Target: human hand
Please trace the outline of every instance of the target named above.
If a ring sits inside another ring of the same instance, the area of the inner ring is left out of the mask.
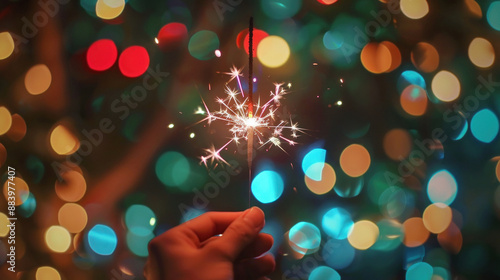
[[[259,233],[265,223],[265,217],[263,211],[257,207],[253,207],[243,212],[209,212],[171,229],[153,239],[149,244],[149,254],[144,273],[145,277],[149,280],[240,280],[268,279],[264,276],[273,271],[275,266],[274,257],[270,254],[259,257],[270,249],[273,243],[273,236],[263,233]]]

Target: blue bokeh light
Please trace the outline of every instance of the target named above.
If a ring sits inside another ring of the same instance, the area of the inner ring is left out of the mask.
[[[320,245],[321,241],[321,234],[318,228],[313,224],[306,222],[299,222],[290,229],[289,234],[289,238],[290,244],[293,249],[299,253],[304,254],[312,253],[317,251]]]
[[[424,262],[419,262],[414,264],[407,270],[406,275],[406,280],[431,280],[433,275],[433,270],[432,266]]]
[[[416,85],[422,88],[422,89],[426,89],[426,83],[422,75],[415,71],[409,70],[405,70],[407,71],[402,72],[400,76],[397,81],[397,88],[400,93],[401,94],[406,87],[410,85]]]
[[[500,1],[494,1],[496,2],[492,2],[488,8],[486,16],[488,22],[492,28],[498,31],[500,31]]]
[[[265,170],[258,174],[253,180],[251,186],[251,190],[254,196],[259,202],[264,203],[270,203],[276,201],[282,194],[284,189],[284,185],[283,180],[279,174],[275,171]]]
[[[325,261],[327,265],[335,269],[343,269],[348,267],[353,262],[355,255],[355,250],[350,244],[347,239],[340,240],[334,239],[329,239],[324,245],[322,251],[322,256]]]
[[[499,130],[499,122],[497,117],[490,109],[484,109],[479,111],[472,117],[471,124],[471,131],[475,138],[482,142],[486,143],[490,143],[495,139],[498,134]]]
[[[108,226],[100,224],[96,224],[88,233],[88,243],[91,249],[96,253],[100,255],[111,255],[115,251],[117,244],[117,236],[113,229]]]
[[[308,278],[308,280],[340,280],[341,278],[338,272],[333,269],[329,267],[323,266],[318,266],[311,272]]]
[[[326,150],[324,149],[317,148],[308,152],[304,157],[302,161],[302,169],[306,176],[307,176],[313,180],[317,181],[321,181],[322,177],[322,172],[324,165],[326,157]]]
[[[352,229],[354,223],[348,211],[342,208],[333,208],[324,214],[322,220],[322,227],[326,234],[331,237],[337,239],[346,239]]]

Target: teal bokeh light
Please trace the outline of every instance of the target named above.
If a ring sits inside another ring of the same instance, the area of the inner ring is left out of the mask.
[[[206,30],[202,30],[194,34],[189,41],[188,48],[190,54],[197,59],[202,60],[208,60],[215,57],[215,52],[219,47],[220,43],[217,34],[211,31]]]
[[[322,227],[326,234],[331,237],[337,239],[346,239],[353,227],[354,223],[349,212],[342,208],[333,208],[324,214],[322,220]]]
[[[409,70],[405,70],[407,71],[402,72],[400,76],[397,81],[397,88],[400,94],[401,94],[406,87],[410,85],[415,85],[420,87],[425,90],[426,88],[426,83],[422,75],[415,71]]]
[[[324,165],[326,157],[326,149],[315,148],[308,152],[304,157],[302,161],[302,169],[306,176],[307,176],[313,180],[317,181],[321,181],[322,176],[322,172]]]
[[[484,109],[479,111],[472,117],[471,124],[471,131],[475,138],[482,142],[486,143],[490,143],[495,139],[498,134],[499,130],[499,122],[497,117],[490,109]]]
[[[308,280],[340,280],[341,278],[338,272],[331,268],[326,266],[318,266],[311,272],[308,278]]]
[[[419,262],[414,264],[407,270],[406,275],[406,280],[431,280],[433,275],[433,270],[432,266],[424,262]]]
[[[188,178],[190,174],[190,165],[186,157],[180,153],[172,151],[170,151],[161,155],[158,159],[156,163],[155,171],[158,178],[165,186],[170,187],[178,187],[182,185]]]
[[[138,236],[146,236],[150,234],[156,226],[156,216],[154,212],[148,207],[143,205],[136,204],[131,206],[126,210],[125,215],[125,223],[128,229],[133,233]]]
[[[154,238],[154,235],[150,232],[149,234],[143,235],[139,235],[132,233],[134,232],[128,231],[126,237],[127,246],[131,252],[140,257],[147,257],[148,255],[148,244],[150,240]]]
[[[262,203],[270,203],[276,201],[282,194],[284,189],[284,185],[283,180],[279,174],[273,171],[265,170],[258,174],[253,180],[251,186],[251,190],[255,198]]]
[[[261,0],[261,7],[264,13],[269,17],[275,19],[280,20],[292,17],[300,10],[302,4],[302,0]]]
[[[324,34],[323,39],[323,43],[326,49],[333,50],[338,49],[342,46],[344,42],[344,38],[342,34],[338,32],[334,31],[328,31]]]
[[[350,244],[347,239],[340,240],[334,239],[330,239],[324,244],[322,251],[322,256],[325,261],[327,265],[335,269],[343,269],[348,267],[353,262],[355,255],[355,250]]]
[[[113,254],[116,248],[117,244],[117,237],[114,231],[108,226],[100,224],[96,224],[88,233],[88,243],[91,249],[96,253],[100,255],[105,255],[105,256]]]
[[[500,1],[496,1],[491,3],[487,11],[486,17],[488,22],[492,28],[498,31],[500,31]]]
[[[301,254],[308,254],[313,253],[317,251],[320,245],[321,241],[321,234],[318,228],[313,224],[306,222],[299,222],[292,227],[289,232],[288,236],[292,249]]]

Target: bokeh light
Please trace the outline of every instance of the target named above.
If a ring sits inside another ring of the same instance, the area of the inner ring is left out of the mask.
[[[7,158],[7,151],[4,145],[0,143],[0,168],[4,164]]]
[[[428,14],[429,10],[429,6],[426,0],[401,0],[400,3],[400,8],[404,15],[411,19],[418,19],[422,18]]]
[[[188,33],[187,26],[182,23],[176,22],[172,22],[163,26],[159,31],[157,36],[158,44],[161,48],[165,50],[169,50],[174,48],[178,46],[188,38]]]
[[[440,202],[449,205],[455,200],[457,193],[457,183],[453,175],[449,171],[445,170],[441,170],[432,175],[428,183],[427,190],[428,196],[431,202],[436,203]]]
[[[125,223],[127,227],[134,235],[143,236],[149,235],[153,231],[156,226],[156,215],[148,206],[136,204],[131,206],[126,210],[125,215]]]
[[[189,53],[195,58],[201,60],[208,60],[215,57],[215,50],[219,49],[220,43],[217,34],[212,31],[206,30],[202,30],[192,35],[189,41],[188,46]]]
[[[7,236],[10,231],[10,229],[8,226],[10,223],[8,219],[7,215],[6,215],[2,212],[0,212],[0,237],[4,237]]]
[[[325,261],[327,265],[335,269],[342,269],[346,268],[352,264],[355,257],[355,249],[351,245],[347,239],[341,239],[343,240],[335,239],[329,239],[324,245],[322,251],[322,256]]]
[[[317,173],[316,170],[320,170],[320,179],[318,180],[313,179],[306,175],[305,176],[305,182],[308,189],[315,194],[320,195],[327,193],[333,188],[336,182],[336,175],[335,171],[331,165],[327,163],[323,163],[317,162],[319,163],[315,163],[308,168],[308,173]],[[315,172],[311,172],[312,169]]]
[[[301,254],[308,254],[316,252],[318,250],[321,243],[321,234],[318,228],[313,224],[306,222],[299,222],[292,227],[288,233],[289,243],[292,249]]]
[[[0,135],[2,135],[8,132],[10,129],[12,125],[12,116],[10,112],[6,107],[2,106],[0,108]]]
[[[463,237],[459,227],[453,222],[452,222],[446,230],[438,234],[437,238],[440,245],[445,249],[450,252],[454,254],[458,254],[461,251],[463,243]]]
[[[158,159],[156,163],[155,171],[158,178],[165,186],[170,187],[180,187],[188,178],[190,174],[190,166],[187,158],[183,155],[177,152],[170,151],[161,155]]]
[[[127,246],[130,250],[131,252],[140,257],[147,257],[148,255],[148,243],[154,238],[154,234],[151,232],[148,233],[143,235],[141,234],[136,234],[135,232],[129,231],[126,236],[126,240]]]
[[[46,266],[41,266],[43,267],[39,267],[36,271],[36,280],[61,280],[61,277],[58,271],[52,267]]]
[[[86,56],[88,66],[93,70],[98,71],[103,71],[108,69],[112,67],[116,61],[118,54],[117,48],[115,44],[112,40],[108,39],[103,39],[96,41],[88,48]]]
[[[58,197],[63,200],[67,202],[76,202],[80,200],[85,194],[87,188],[87,184],[85,179],[82,174],[76,171],[70,170],[61,174],[61,180],[56,180],[55,185],[55,191]]]
[[[7,131],[7,135],[12,141],[17,142],[21,141],[23,139],[27,132],[27,126],[25,121],[21,116],[17,114],[14,114],[11,116],[12,120],[12,124],[8,132]]]
[[[52,75],[50,69],[44,64],[39,64],[30,68],[26,73],[25,77],[24,82],[26,89],[30,94],[34,95],[38,95],[43,93],[48,90],[52,82]]]
[[[384,151],[389,158],[396,161],[400,161],[403,159],[407,158],[412,148],[412,138],[408,131],[401,129],[392,129],[384,135],[383,141],[383,145]]]
[[[138,77],[145,73],[148,68],[150,63],[150,59],[149,55],[147,51],[144,47],[140,46],[130,46],[123,51],[120,55],[118,63],[121,72],[124,76],[132,78]]]
[[[375,244],[371,248],[376,250],[385,251],[391,251],[396,249],[402,244],[404,236],[404,232],[403,227],[401,223],[394,219],[382,219],[376,223],[379,229],[379,235],[377,240]]]
[[[475,138],[480,141],[486,143],[490,143],[497,137],[499,130],[499,121],[496,115],[491,110],[487,109],[483,109],[474,114],[471,121],[471,131]]]
[[[407,71],[403,71],[397,81],[397,88],[400,93],[402,93],[404,89],[408,87],[410,85],[415,85],[421,87],[422,89],[426,89],[426,83],[422,75],[415,71],[409,70],[405,70]]]
[[[427,263],[423,262],[418,262],[409,267],[406,273],[406,280],[429,280],[433,279],[433,267]]]
[[[432,81],[432,85],[431,85],[433,93],[435,97],[442,101],[449,102],[454,100],[458,98],[460,94],[460,83],[457,77],[453,73],[444,70],[439,72],[433,77]]]
[[[484,38],[476,37],[470,42],[468,50],[468,56],[472,63],[478,67],[483,68],[488,68],[494,64],[495,58],[495,51],[492,44]]]
[[[401,106],[406,113],[413,116],[422,116],[426,112],[428,100],[426,91],[422,88],[418,86],[414,85],[410,85],[404,89],[400,96],[400,100]]]
[[[88,219],[87,213],[85,209],[81,205],[73,203],[66,203],[59,209],[58,216],[58,220],[59,224],[65,228],[71,233],[78,233],[82,231],[86,227]]]
[[[57,154],[62,155],[68,155],[72,154],[78,150],[80,146],[79,139],[75,135],[66,125],[62,124],[58,124],[58,125],[54,127],[50,133],[50,143],[52,148]]]
[[[117,238],[116,234],[113,229],[108,226],[101,224],[96,224],[88,233],[87,237],[88,239],[88,243],[91,249],[96,253],[100,255],[111,255],[115,251],[117,244]]]
[[[438,68],[440,59],[439,58],[439,54],[434,46],[426,42],[421,42],[416,44],[411,53],[411,60],[415,67],[421,71],[428,73],[435,71]]]
[[[302,4],[302,0],[261,0],[260,2],[263,12],[269,17],[278,20],[282,20],[294,16],[300,9]]]
[[[66,252],[69,248],[71,244],[71,236],[67,229],[61,226],[51,226],[46,230],[45,235],[45,241],[49,249],[53,251],[58,253],[62,253]]]
[[[348,236],[348,240],[351,245],[355,248],[359,250],[366,250],[373,246],[377,240],[379,235],[379,230],[378,226],[374,223],[368,220],[362,220],[355,223],[354,224],[351,231]]]
[[[258,29],[254,28],[253,33],[253,56],[256,57],[257,55],[257,48],[262,40],[267,37],[269,36],[269,34],[263,30]],[[249,53],[249,33],[247,28],[246,32],[246,36],[244,38],[243,44],[243,48],[248,55]]]
[[[327,235],[333,238],[338,239],[346,239],[351,231],[353,227],[354,223],[349,212],[343,208],[337,207],[331,209],[324,214],[322,220],[322,228]]]
[[[282,194],[284,189],[284,185],[282,177],[278,173],[270,170],[266,170],[259,173],[252,181],[251,186],[251,190],[253,195],[259,202],[264,203],[270,203],[276,201]]]
[[[29,197],[30,192],[28,184],[21,177],[15,176],[12,180],[8,179],[4,182],[3,191],[4,196],[6,200],[7,201],[11,201],[7,198],[11,195],[9,195],[9,186],[11,187],[10,191],[14,191],[11,189],[14,188],[15,198],[15,206],[19,206],[23,204]],[[10,181],[10,185],[9,184]]]
[[[389,48],[384,44],[372,42],[367,44],[363,48],[361,52],[361,61],[365,69],[375,74],[378,74],[386,72],[390,70],[392,63],[391,50],[390,52]]]
[[[317,181],[321,180],[323,166],[325,162],[326,156],[326,149],[315,148],[308,152],[304,157],[302,161],[302,169],[306,176],[312,179]],[[317,165],[318,162],[321,165]]]
[[[348,175],[352,177],[357,177],[361,176],[369,169],[371,162],[370,155],[366,148],[358,144],[351,144],[342,151],[340,158],[340,164],[343,171]]]
[[[430,234],[430,233],[426,228],[421,217],[414,217],[409,219],[408,219],[403,223],[404,235],[403,243],[408,247],[416,247],[420,246],[426,242]]]
[[[443,203],[435,203],[430,205],[424,210],[423,215],[423,222],[426,228],[432,233],[437,234],[442,232],[447,229],[450,224],[452,220],[452,211],[450,207]]]
[[[281,66],[286,63],[289,58],[290,54],[290,48],[287,42],[282,38],[278,36],[269,36],[261,40],[257,48],[257,56],[260,62],[264,65],[271,68],[276,68]]]
[[[499,18],[500,12],[500,1],[494,1],[489,5],[486,16],[488,22],[492,28],[498,31],[500,31],[500,16]]]
[[[14,40],[13,39],[9,32],[0,32],[0,60],[3,60],[7,58],[14,52],[15,48]]]
[[[340,280],[341,278],[339,273],[335,270],[329,267],[325,266],[319,266],[312,270],[308,278],[308,280]]]
[[[125,7],[125,0],[97,0],[96,6],[95,7],[95,11],[97,16],[102,19],[109,20],[113,19],[119,16],[123,11]]]
[[[330,5],[338,1],[339,0],[316,0],[320,3],[326,5]]]
[[[330,30],[330,31],[325,32],[324,36],[323,37],[323,44],[326,48],[330,50],[334,50],[338,49],[343,46],[344,40],[342,33],[335,31]]]

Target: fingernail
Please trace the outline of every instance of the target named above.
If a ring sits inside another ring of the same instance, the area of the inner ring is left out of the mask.
[[[257,207],[252,207],[245,212],[243,216],[243,220],[251,225],[256,228],[261,228],[263,227],[265,222],[264,215],[263,211]]]

